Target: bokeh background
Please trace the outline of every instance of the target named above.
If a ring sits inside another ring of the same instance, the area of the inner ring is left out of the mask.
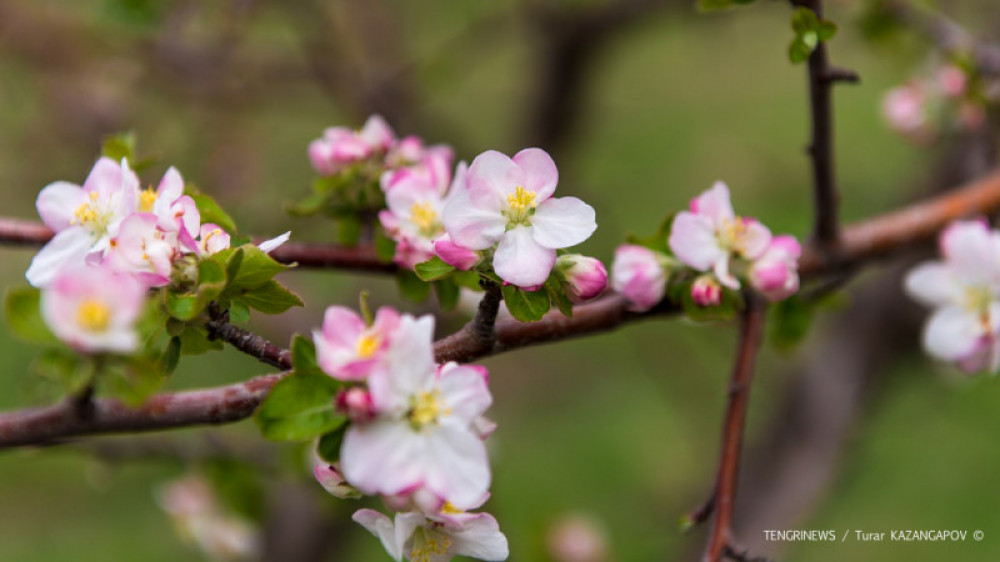
[[[805,69],[787,62],[789,7],[768,1],[724,13],[699,14],[689,0],[593,2],[584,1],[348,0],[326,2],[82,0],[0,0],[0,213],[34,219],[34,197],[51,180],[83,181],[106,134],[132,129],[141,150],[161,157],[142,179],[154,184],[168,164],[219,200],[245,230],[265,237],[291,229],[297,240],[330,240],[333,228],[322,219],[294,220],[280,211],[282,203],[307,193],[313,176],[304,149],[327,125],[359,125],[370,112],[382,112],[399,132],[454,145],[461,159],[491,148],[509,152],[537,144],[553,152],[561,173],[560,192],[581,197],[597,208],[600,229],[580,250],[608,261],[628,232],[645,233],[718,178],[728,182],[740,212],[759,217],[776,231],[806,236],[811,222]],[[844,296],[822,311],[804,344],[791,351],[764,350],[753,391],[737,524],[740,542],[786,561],[1000,560],[1000,447],[1000,383],[959,377],[920,354],[917,331],[924,312],[899,295],[899,274],[920,252],[879,264],[848,283]],[[735,334],[732,327],[667,319],[631,325],[620,331],[490,358],[498,430],[492,438],[495,484],[489,505],[511,542],[512,560],[551,560],[551,532],[569,516],[587,519],[607,543],[607,561],[696,559],[705,529],[680,534],[676,520],[708,496],[717,463],[721,418]],[[220,481],[264,480],[253,496],[272,560],[384,560],[381,545],[348,519],[356,505],[327,496],[302,467],[304,447],[265,444],[250,423],[137,438],[103,438],[42,449],[0,452],[0,561],[194,560],[201,555],[177,537],[155,499],[155,489],[205,458],[256,459],[268,467],[261,477],[224,475]],[[958,135],[930,148],[910,145],[888,131],[878,112],[884,91],[929,68],[927,44],[906,33],[874,43],[860,31],[866,2],[844,2],[829,7],[841,30],[830,46],[835,63],[859,71],[863,83],[836,89],[837,169],[846,221],[865,217],[982,172],[991,164],[989,135]],[[434,308],[401,301],[390,278],[334,272],[292,271],[281,279],[304,297],[307,308],[252,321],[253,329],[279,343],[318,325],[327,304],[355,304],[359,292],[417,314]],[[983,530],[984,541],[959,543],[765,543],[762,529],[946,529]],[[0,408],[9,409],[56,400],[52,387],[29,373],[36,351],[0,331]],[[268,369],[230,350],[184,359],[167,388],[189,388],[243,380]],[[999,15],[989,2],[950,2],[945,11],[985,35]],[[21,287],[32,249],[0,247],[0,283]],[[438,321],[444,333],[465,320],[453,312]]]

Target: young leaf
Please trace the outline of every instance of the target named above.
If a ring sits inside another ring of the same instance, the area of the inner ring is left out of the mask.
[[[446,278],[456,271],[455,267],[445,262],[439,256],[435,256],[428,261],[416,264],[415,269],[416,275],[422,280],[427,282],[434,281]]]
[[[245,303],[241,301],[232,301],[229,306],[229,319],[231,323],[238,324],[242,324],[248,322],[250,319],[250,313],[249,309]]]
[[[433,282],[433,284],[441,309],[446,311],[454,309],[459,300],[460,292],[458,285],[451,279],[445,279]]]
[[[266,314],[280,314],[295,306],[303,306],[303,301],[295,294],[276,281],[271,280],[261,286],[246,292],[235,300]]]
[[[816,31],[819,41],[826,42],[833,38],[837,31],[837,25],[833,22],[824,19],[819,25],[815,31]]]
[[[502,286],[503,297],[508,309],[513,317],[522,322],[533,322],[541,320],[550,308],[550,296],[545,290],[531,291],[525,291],[513,285]]]
[[[179,320],[186,321],[194,319],[215,299],[221,294],[226,284],[226,274],[221,265],[213,260],[203,260],[198,265],[198,286],[194,292],[179,293],[174,291],[167,291],[165,298],[166,307],[170,315]]]
[[[74,394],[78,393],[93,380],[94,370],[94,365],[93,361],[66,348],[53,348],[46,351],[35,359],[31,365],[31,370],[38,375],[57,383],[66,394]]]
[[[573,304],[565,293],[559,280],[554,275],[550,275],[545,284],[545,290],[549,297],[551,304],[555,305],[562,314],[567,317],[572,317],[573,311]]]
[[[310,340],[301,334],[294,334],[291,345],[291,353],[293,368],[297,375],[319,375],[326,376],[317,363],[315,344]]]
[[[161,366],[162,372],[168,375],[174,372],[178,364],[181,353],[181,341],[179,337],[172,337],[169,341],[161,357]]]
[[[768,321],[771,342],[778,348],[784,350],[791,349],[803,340],[808,333],[814,314],[814,304],[806,301],[796,296],[792,296],[771,306],[771,317]]]
[[[213,223],[217,225],[230,234],[235,233],[237,229],[235,223],[229,214],[224,211],[212,197],[189,189],[188,193],[194,201],[200,215],[202,224]]]
[[[136,138],[134,133],[130,132],[124,132],[106,136],[102,141],[102,147],[101,152],[102,156],[110,158],[116,162],[120,162],[123,158],[127,159],[130,165],[134,163],[135,158]]]
[[[819,21],[814,10],[801,6],[794,9],[791,19],[791,26],[796,35],[802,35],[808,32],[816,30],[819,25]]]
[[[321,459],[332,464],[340,460],[340,452],[347,426],[346,424],[337,429],[322,436],[317,444],[316,452]]]
[[[339,216],[336,222],[336,241],[340,244],[346,246],[357,246],[361,238],[362,225],[361,221],[357,216],[351,215]]]
[[[220,351],[224,349],[224,345],[222,341],[209,339],[207,331],[202,327],[188,324],[186,328],[179,336],[180,350],[183,355],[197,355],[205,353],[209,351]]]
[[[308,195],[304,198],[294,203],[286,203],[284,206],[285,210],[292,216],[303,217],[315,215],[321,211],[327,203],[328,197],[325,193],[314,193]]]
[[[789,59],[791,62],[796,64],[801,63],[807,60],[812,52],[813,48],[806,44],[803,40],[801,36],[797,36],[793,40],[789,47]]]
[[[40,292],[34,288],[19,288],[8,290],[5,299],[5,316],[7,325],[11,333],[18,338],[29,343],[48,345],[59,342],[49,329],[42,318],[40,310]]]
[[[274,276],[286,270],[287,266],[276,261],[267,254],[252,244],[242,246],[232,257],[227,264],[227,270],[229,274],[228,289],[236,290],[241,289],[253,289],[259,287],[272,280]],[[233,262],[237,259],[237,256],[241,256],[235,266]]]
[[[256,412],[254,417],[264,437],[274,440],[305,440],[314,438],[334,430],[345,423],[346,419],[335,411],[334,399],[341,385],[326,375],[291,375],[277,383]]]
[[[407,299],[418,303],[426,300],[430,291],[430,284],[423,282],[411,271],[400,269],[396,275],[397,285],[402,296]]]

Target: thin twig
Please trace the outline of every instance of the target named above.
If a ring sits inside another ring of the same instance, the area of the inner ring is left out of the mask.
[[[292,368],[290,351],[274,344],[258,335],[229,323],[228,311],[221,311],[216,304],[212,303],[209,307],[210,320],[206,324],[210,340],[220,340],[228,343],[238,350],[274,367],[287,370]]]
[[[757,352],[761,343],[766,306],[760,298],[749,291],[746,295],[746,306],[741,318],[739,341],[736,360],[728,392],[729,398],[724,421],[721,458],[716,483],[714,519],[703,562],[719,562],[732,546],[732,517],[737,488],[741,452],[745,426],[750,387],[753,377]]]

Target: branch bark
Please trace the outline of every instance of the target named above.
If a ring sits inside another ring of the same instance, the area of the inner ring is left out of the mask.
[[[757,352],[761,343],[766,305],[754,294],[746,292],[746,307],[741,318],[740,337],[736,361],[729,389],[729,399],[725,416],[721,457],[714,495],[714,517],[707,547],[703,558],[704,562],[718,562],[724,556],[737,551],[733,543],[732,530],[732,518],[737,489],[741,453],[750,389],[753,377]]]

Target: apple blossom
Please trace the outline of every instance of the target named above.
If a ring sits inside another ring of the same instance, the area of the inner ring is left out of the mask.
[[[179,241],[187,247],[193,250],[195,245],[194,238],[199,233],[200,221],[200,214],[194,201],[190,196],[184,195],[184,182],[181,175],[175,168],[171,166],[164,175],[156,191],[149,189],[139,192],[138,211],[144,213],[153,213],[158,219],[158,227],[165,232],[175,233]]]
[[[261,553],[261,538],[256,528],[243,518],[223,512],[212,490],[203,477],[190,475],[165,485],[158,493],[159,504],[169,516],[181,537],[199,547],[210,559],[232,561],[257,559]]]
[[[172,261],[175,255],[176,233],[167,234],[158,227],[160,219],[151,213],[134,213],[121,222],[118,235],[111,240],[102,264],[119,272],[133,275],[149,287],[159,287],[169,284],[172,267]]]
[[[711,275],[701,275],[693,283],[691,287],[691,296],[693,301],[699,306],[706,307],[715,306],[721,303],[722,295],[722,288],[718,281]]]
[[[378,308],[373,325],[366,326],[364,320],[353,310],[339,306],[332,306],[326,309],[322,328],[313,332],[317,355],[317,361],[322,370],[332,377],[342,380],[361,380],[367,377],[386,351],[399,326],[400,318],[396,311],[388,307]]]
[[[469,249],[454,243],[446,232],[434,242],[434,253],[445,262],[462,271],[468,271],[477,265],[482,261],[483,257],[481,252]]]
[[[617,247],[612,265],[612,288],[630,301],[630,310],[641,311],[650,309],[661,301],[665,293],[668,272],[664,266],[665,256],[643,246],[624,244]]]
[[[346,480],[365,493],[391,496],[423,490],[462,509],[473,507],[489,491],[490,475],[486,449],[473,425],[493,401],[481,370],[450,364],[438,368],[433,361],[433,317],[425,316],[418,320],[410,316],[403,316],[384,359],[369,377],[368,384],[378,417],[369,423],[352,424],[346,433],[341,452],[341,464]]]
[[[342,499],[355,499],[361,497],[361,493],[355,488],[347,484],[337,467],[328,463],[321,462],[314,465],[314,476],[324,489],[333,496]]]
[[[923,344],[928,353],[936,358],[955,363],[964,371],[973,372],[986,369],[994,373],[1000,365],[1000,237],[1000,233],[991,230],[983,221],[957,221],[941,233],[940,243],[943,260],[924,262],[909,272],[905,280],[905,289],[913,298],[935,309],[924,329]]]
[[[458,189],[445,207],[443,222],[452,242],[471,250],[486,250],[496,247],[492,263],[495,272],[506,282],[523,288],[542,285],[549,275],[556,259],[556,250],[576,245],[586,240],[597,228],[594,209],[575,197],[552,198],[558,179],[558,172],[552,159],[544,150],[528,147],[511,158],[496,151],[487,151],[476,157],[466,175],[465,189]]]
[[[488,513],[470,513],[453,510],[447,507],[438,514],[427,514],[419,512],[409,512],[397,513],[394,520],[376,510],[362,509],[356,512],[352,518],[381,540],[388,553],[396,562],[405,559],[417,562],[447,562],[454,556],[465,556],[488,561],[505,561],[509,555],[507,539],[500,530],[496,519]]]
[[[603,263],[596,258],[575,254],[567,254],[556,258],[555,270],[564,284],[567,296],[574,302],[583,302],[599,296],[605,289],[607,285],[607,271]]]
[[[102,267],[81,265],[62,269],[41,293],[41,312],[46,323],[54,334],[61,340],[78,351],[85,353],[109,352],[120,353],[129,353],[136,350],[139,341],[135,326],[145,303],[146,287],[133,277],[115,272]]]
[[[798,260],[801,255],[801,246],[793,236],[781,235],[773,237],[765,253],[754,261],[750,268],[749,277],[752,286],[769,300],[778,301],[786,298],[797,292],[799,287],[798,266]]]
[[[890,90],[885,96],[882,106],[882,113],[889,126],[898,133],[918,141],[925,140],[931,133],[927,113],[927,94],[919,83],[909,83]]]
[[[682,262],[699,271],[713,271],[720,283],[732,289],[740,289],[740,283],[733,273],[733,267],[738,264],[737,260],[754,260],[763,254],[771,240],[771,232],[755,219],[736,216],[731,205],[729,188],[720,181],[691,201],[690,211],[680,211],[674,219],[668,241],[673,254]]]
[[[443,236],[445,232],[441,219],[443,210],[451,194],[456,192],[460,183],[464,181],[466,166],[464,162],[458,165],[450,193],[446,196],[450,174],[444,177],[445,189],[441,189],[436,180],[414,172],[397,181],[394,187],[386,192],[386,202],[389,209],[379,212],[379,219],[389,235],[397,242],[394,260],[397,264],[411,269],[417,264],[428,260],[433,257],[435,240]]]
[[[37,210],[44,223],[55,232],[55,236],[36,254],[25,275],[31,285],[42,288],[51,281],[62,267],[83,263],[90,255],[99,259],[113,237],[117,234],[119,225],[127,216],[135,211],[138,203],[139,180],[123,158],[119,164],[108,158],[101,158],[96,163],[82,186],[60,181],[48,185],[40,193],[36,202]]]
[[[369,391],[361,387],[352,387],[341,391],[336,395],[335,403],[337,410],[353,422],[360,423],[371,421],[377,414]]]
[[[202,256],[208,256],[229,248],[231,243],[231,238],[229,234],[219,226],[213,223],[201,224],[195,252]]]
[[[309,146],[308,153],[313,166],[322,175],[334,175],[350,164],[367,159],[374,154],[387,152],[395,139],[395,134],[382,117],[378,115],[371,115],[361,130],[355,131],[345,127],[337,127],[327,128],[321,138],[313,141]]]
[[[966,73],[960,68],[952,64],[948,64],[939,68],[937,72],[937,82],[939,87],[944,95],[951,98],[958,98],[965,95],[967,86],[967,80]]]
[[[397,187],[404,188],[411,187],[413,183],[426,184],[443,196],[451,184],[451,169],[454,156],[453,150],[445,145],[437,145],[425,148],[421,139],[411,135],[399,141],[390,151],[386,158],[386,164],[389,169],[380,177],[380,185],[387,194]]]

